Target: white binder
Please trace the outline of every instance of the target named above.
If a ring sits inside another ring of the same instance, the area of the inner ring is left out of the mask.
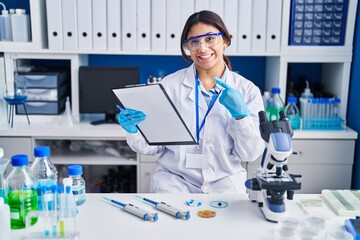
[[[92,4],[90,4],[89,0],[77,0],[77,10],[78,32],[78,48],[81,50],[92,50]]]
[[[238,23],[238,52],[250,52],[251,50],[251,41],[252,33],[251,35],[252,25],[252,0],[239,0]]]
[[[136,25],[137,27],[136,20],[136,9],[137,11],[136,5],[136,1],[134,0],[122,0],[121,19],[121,28],[122,32],[121,34],[122,50],[125,51],[136,51],[137,40],[136,31]]]
[[[204,10],[209,10],[210,8],[210,4],[209,0],[195,0],[195,11],[198,12]]]
[[[253,10],[252,21],[252,51],[255,52],[265,52],[266,44],[266,31],[267,9],[267,0],[253,0],[253,5],[252,12]]]
[[[210,0],[209,5],[209,10],[214,12],[218,14],[221,18],[223,21],[224,17],[224,0]]]
[[[63,38],[62,17],[62,9],[61,0],[46,0],[47,21],[48,39],[48,43],[49,49],[56,50],[63,49]]]
[[[150,51],[151,47],[150,45],[151,33],[150,29],[151,25],[151,0],[138,0],[137,9],[137,50],[140,51]]]
[[[166,0],[152,0],[151,13],[151,50],[154,51],[165,51],[166,49],[166,38],[165,34],[166,30]]]
[[[107,48],[107,1],[101,0],[92,0],[93,10],[93,49],[96,50],[106,50]]]
[[[171,52],[179,52],[180,50],[180,39],[182,28],[181,30],[181,25],[185,23],[180,23],[180,11],[179,11],[181,3],[181,0],[167,0],[166,7],[166,51]]]
[[[280,52],[281,31],[282,11],[282,1],[276,0],[268,0],[267,9],[267,24],[266,45],[266,51],[269,52]]]
[[[180,16],[181,30],[182,32],[182,28],[185,24],[187,20],[195,11],[195,4],[194,0],[181,0],[180,12]]]
[[[238,20],[237,22],[238,16],[238,0],[227,0],[225,1],[224,2],[224,16],[223,20],[228,29],[229,32],[231,36],[231,45],[227,48],[226,52],[233,53],[237,52],[238,31]]]
[[[107,0],[107,49],[110,50],[117,50],[117,51],[121,50],[121,1],[119,0]]]
[[[64,49],[67,50],[76,50],[78,49],[77,22],[77,10],[76,1],[72,0],[61,0],[62,6],[62,15],[63,33]]]

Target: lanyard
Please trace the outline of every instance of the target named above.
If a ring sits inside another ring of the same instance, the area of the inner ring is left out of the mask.
[[[206,113],[200,125],[199,124],[199,83],[199,79],[197,74],[196,72],[195,79],[195,88],[196,86],[195,95],[195,99],[196,107],[195,105],[196,115],[196,131],[197,143],[199,143],[200,133],[200,132],[203,127],[205,123],[206,118],[213,106],[216,100],[219,95],[219,94],[216,90],[210,102]]]

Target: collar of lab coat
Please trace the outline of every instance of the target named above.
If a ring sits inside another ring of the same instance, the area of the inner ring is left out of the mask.
[[[184,78],[183,84],[188,87],[192,89],[191,90],[189,93],[188,97],[191,101],[195,102],[195,90],[197,90],[197,89],[195,85],[195,63],[193,63],[186,71],[185,76],[185,80]],[[205,99],[202,97],[200,97],[201,94],[199,94],[199,105],[200,109],[204,110],[206,112],[208,108],[208,106],[206,103]],[[225,73],[226,79],[223,80],[226,82],[227,82],[228,78],[231,77],[231,74],[229,74],[229,70],[226,64],[225,65]],[[218,99],[213,107],[213,108],[217,108],[218,106]],[[209,113],[210,114],[212,111]]]

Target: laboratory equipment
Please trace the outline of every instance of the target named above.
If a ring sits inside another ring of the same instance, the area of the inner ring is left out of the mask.
[[[58,173],[56,168],[54,164],[50,160],[50,148],[47,146],[38,146],[34,148],[34,154],[35,160],[31,166],[30,171],[35,178],[36,182],[35,185],[37,190],[38,196],[38,210],[41,210],[42,204],[41,205],[42,199],[41,188],[44,186],[47,192],[51,191],[50,187],[57,184]]]
[[[287,158],[292,154],[291,137],[293,133],[291,126],[283,111],[280,111],[280,120],[268,121],[264,111],[259,111],[260,125],[260,131],[262,139],[267,143],[267,147],[264,151],[260,167],[257,171],[255,177],[247,180],[245,184],[249,190],[249,196],[251,201],[257,202],[267,220],[275,222],[288,214],[284,200],[284,194],[287,193],[287,199],[292,200],[295,190],[299,190],[301,187],[301,175],[288,174]]]
[[[158,214],[156,213],[150,213],[138,207],[131,204],[127,204],[114,200],[110,199],[106,197],[102,197],[103,200],[112,204],[116,206],[122,207],[125,211],[130,213],[136,216],[141,218],[146,221],[154,221],[154,222],[158,220]]]
[[[72,195],[70,186],[67,186],[67,190],[64,194],[64,187],[60,185],[51,185],[51,192],[47,192],[45,185],[41,188],[44,195],[42,199],[42,211],[31,211],[26,218],[26,235],[22,239],[30,240],[47,239],[64,239],[68,240],[73,239],[79,239],[79,233],[76,229],[76,205],[74,200],[70,197]],[[31,227],[31,219],[36,217],[38,221],[36,228]]]
[[[280,96],[280,88],[276,88],[274,87],[271,92],[272,94],[271,98],[267,101],[266,110],[265,108],[267,116],[270,121],[278,120],[279,118],[279,113],[280,111],[284,111],[284,103]]]
[[[0,148],[0,198],[6,199],[5,198],[4,190],[5,188],[5,172],[6,168],[8,165],[10,161],[8,159],[4,158],[2,158],[3,154],[3,149]]]
[[[69,165],[68,168],[68,174],[72,180],[72,192],[77,206],[79,206],[83,204],[85,201],[86,199],[85,192],[86,194],[85,181],[81,176],[83,172],[82,167],[81,165]]]
[[[16,82],[11,82],[7,83],[4,89],[5,89],[5,93],[3,94],[4,98],[8,105],[8,117],[7,115],[8,122],[11,126],[11,128],[13,127],[13,123],[16,105],[22,105],[24,109],[27,119],[28,124],[30,125],[30,123],[26,108],[26,104],[25,103],[27,99],[27,90],[26,86],[22,83],[18,81],[14,81]]]
[[[354,240],[360,240],[360,216],[356,216],[358,217],[350,219],[345,219],[345,227],[346,231],[350,233],[353,237]]]
[[[11,15],[12,37],[14,42],[29,42],[31,38],[30,33],[30,21],[28,13],[27,15],[25,9],[15,9],[15,14],[11,14]]]
[[[27,167],[28,163],[28,156],[23,154],[21,154],[12,156],[11,163],[13,167],[5,182],[5,194],[6,198],[11,210],[11,229],[20,229],[25,228],[25,222],[27,214],[31,211],[36,210],[38,207],[37,194],[35,190],[33,190],[35,179],[29,171]],[[31,218],[31,226],[37,222],[37,218]]]
[[[6,10],[6,6],[2,3],[0,1],[0,5],[4,8],[3,9],[0,16],[0,40],[3,41],[12,41],[12,36],[11,19],[11,14],[10,16],[9,11]]]
[[[0,240],[5,240],[9,239],[11,229],[10,224],[10,209],[9,205],[5,204],[5,203],[4,199],[0,197]]]
[[[214,208],[224,208],[228,207],[228,201],[221,199],[217,200],[211,200],[210,202],[210,206]]]
[[[289,96],[288,99],[288,103],[286,107],[285,108],[285,114],[289,120],[291,124],[293,130],[298,129],[300,129],[300,113],[298,108],[296,104],[297,104],[297,98],[292,96]]]
[[[201,209],[203,210],[199,210],[197,214],[199,217],[206,218],[212,218],[216,216],[216,212],[215,210],[205,209]]]
[[[155,206],[155,208],[168,214],[173,216],[178,219],[182,219],[187,220],[190,218],[190,211],[183,211],[169,205],[163,202],[157,202],[140,196],[136,196],[137,198],[142,200],[147,203],[148,203],[153,206]]]

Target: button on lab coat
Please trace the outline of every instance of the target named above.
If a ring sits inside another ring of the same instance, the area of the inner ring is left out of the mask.
[[[230,71],[226,67],[226,82],[241,93],[252,115],[236,121],[227,109],[217,100],[208,115],[200,133],[199,146],[191,145],[149,146],[140,133],[126,135],[128,145],[135,151],[141,154],[160,154],[156,167],[152,176],[150,187],[150,192],[180,192],[203,193],[245,193],[246,189],[244,183],[247,176],[246,171],[240,163],[256,160],[262,153],[265,146],[259,131],[259,125],[258,112],[264,109],[261,93],[258,87],[248,80],[234,72]],[[195,88],[194,65],[165,77],[161,83],[196,140],[196,119]],[[199,93],[199,125],[203,120],[208,107],[203,96]]]

